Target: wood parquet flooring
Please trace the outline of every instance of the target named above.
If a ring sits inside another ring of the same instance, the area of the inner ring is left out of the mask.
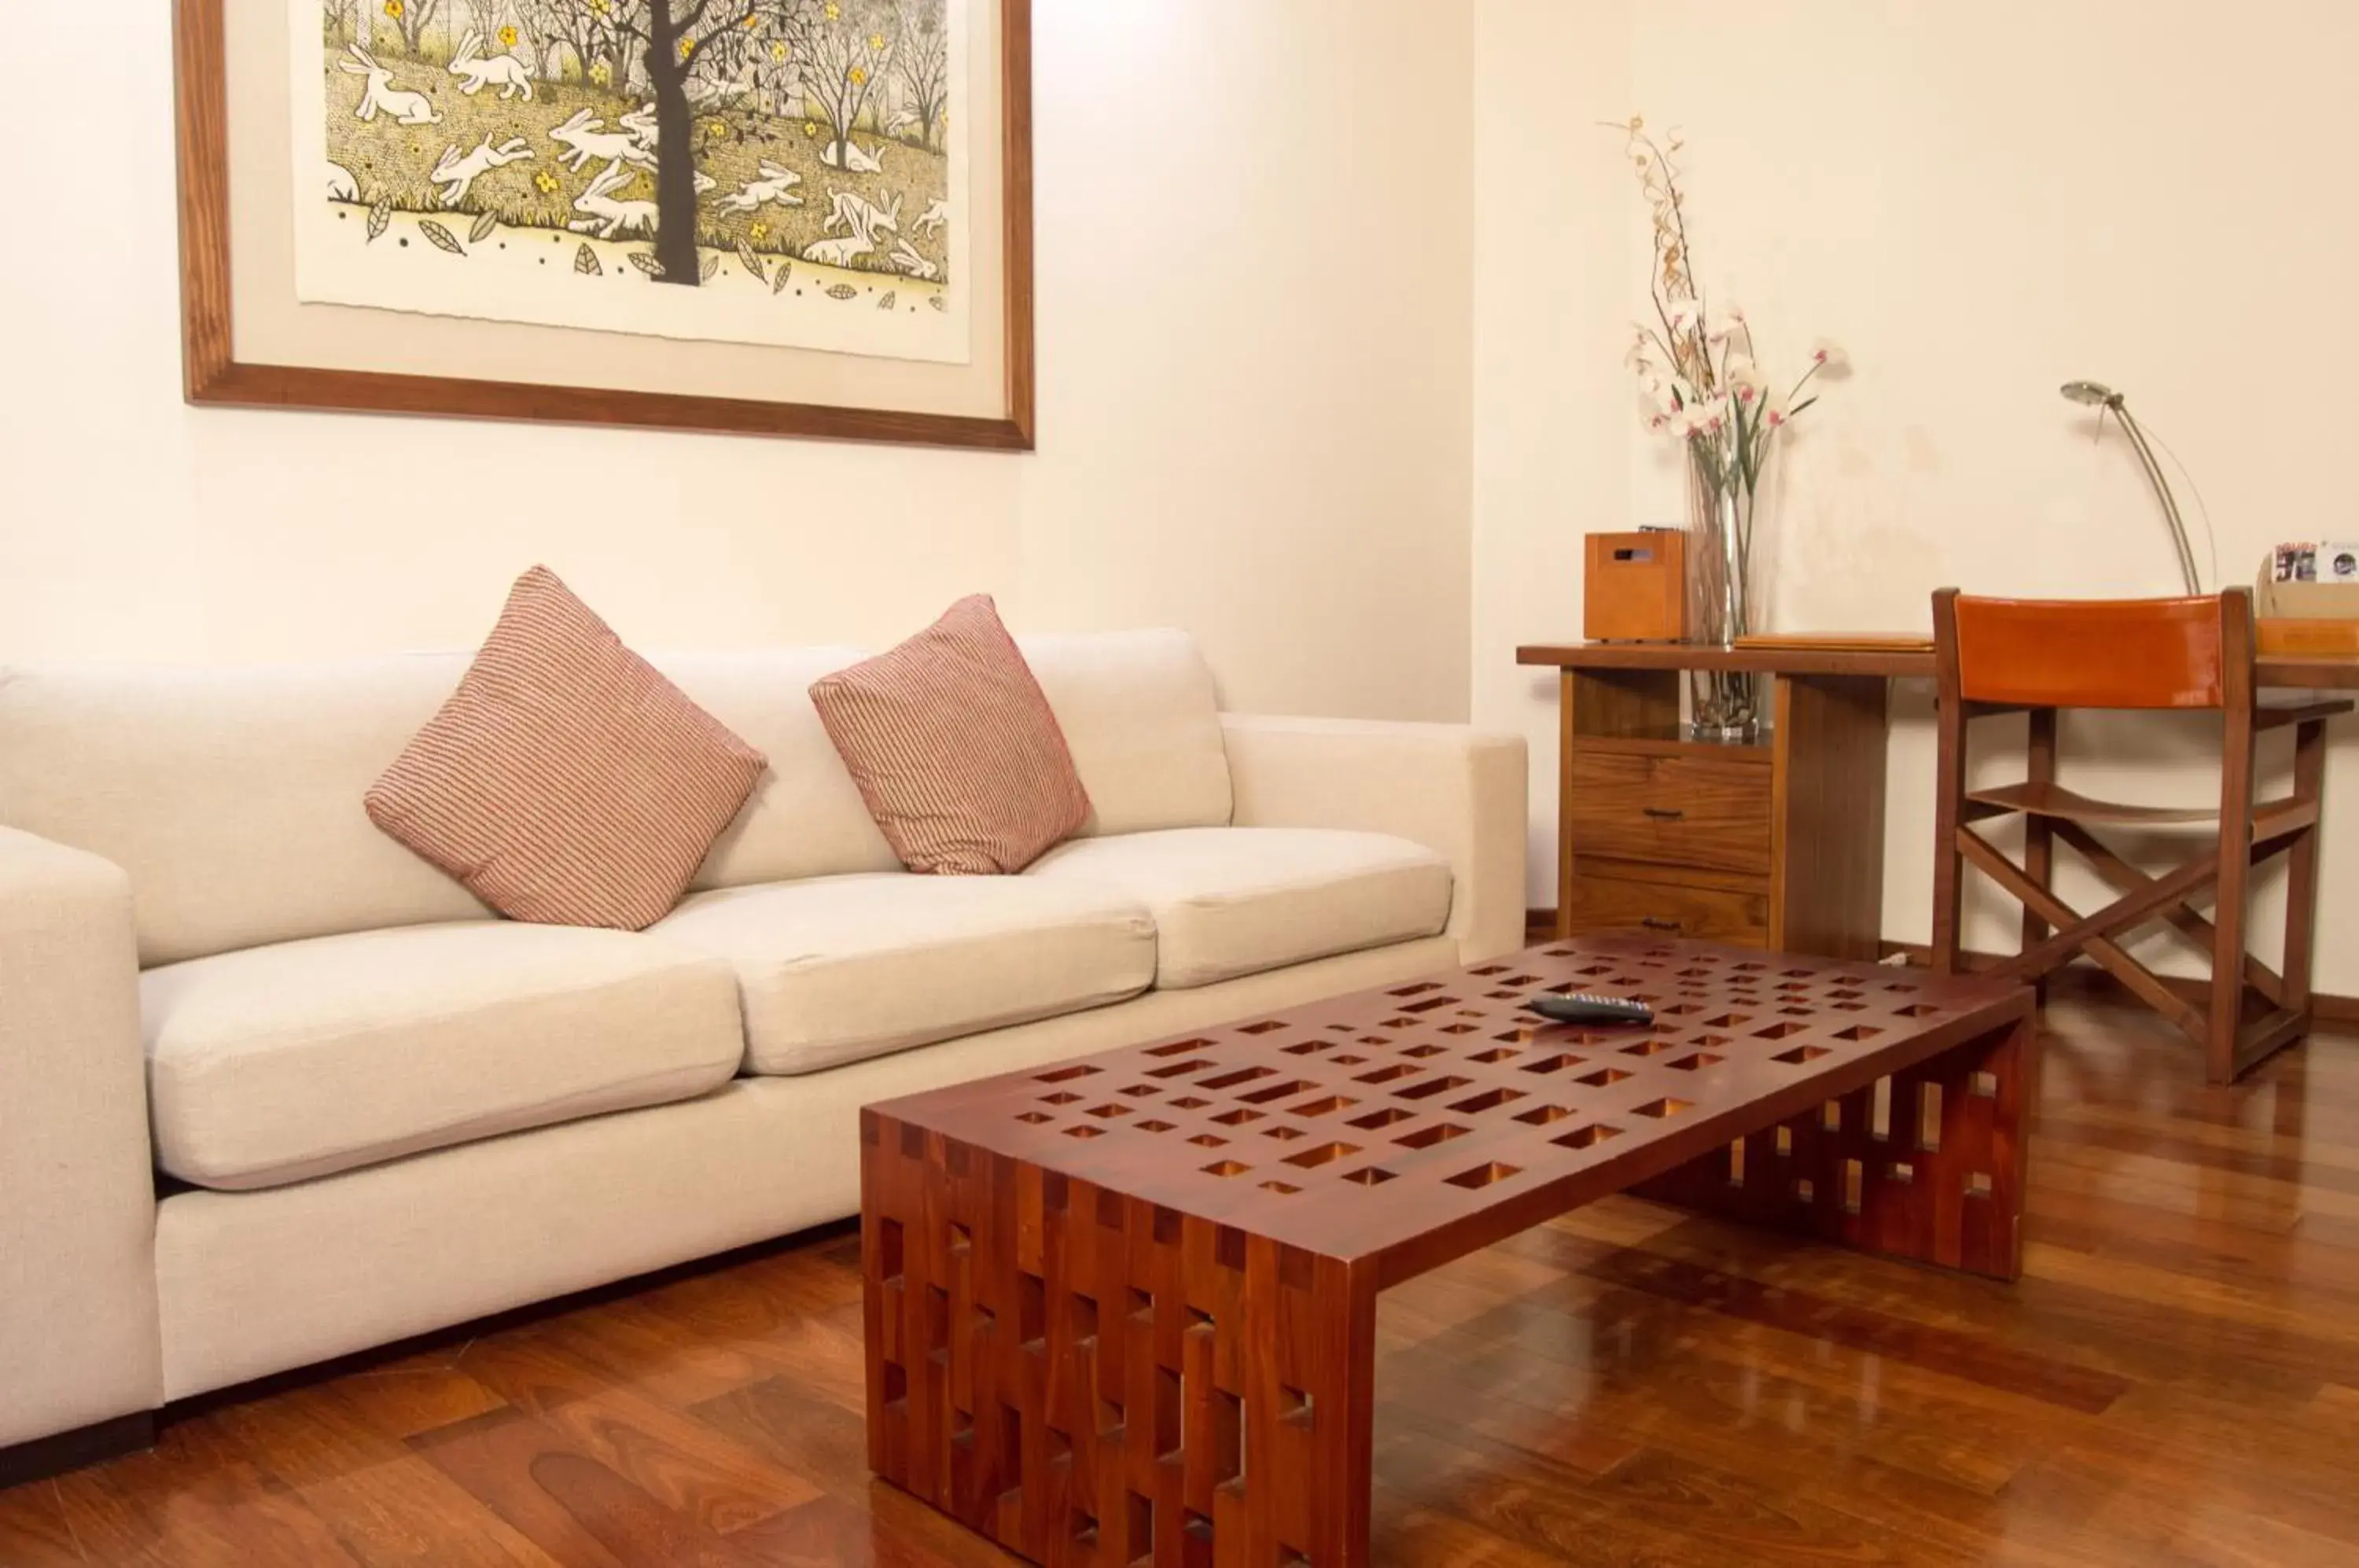
[[[2084,1005],[2053,1015],[2033,1160],[2027,1277],[2015,1288],[1847,1254],[1621,1199],[1596,1205],[1388,1293],[1380,1321],[1376,1560],[1403,1567],[1554,1564],[2217,1564],[2265,1568],[2359,1563],[2359,1040],[2322,1035],[2232,1090],[2206,1089],[2193,1051],[2145,1013]],[[913,1568],[1015,1562],[866,1474],[857,1237],[841,1226],[753,1256],[208,1405],[173,1420],[155,1451],[0,1494],[0,1565],[520,1565]]]

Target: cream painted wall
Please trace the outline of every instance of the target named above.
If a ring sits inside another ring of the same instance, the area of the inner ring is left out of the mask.
[[[1617,240],[1627,217],[1627,170],[1596,121],[1626,115],[1636,7],[1625,0],[1572,5],[1548,0],[1478,0],[1476,17],[1475,408],[1473,716],[1476,724],[1524,734],[1530,764],[1527,885],[1533,905],[1555,902],[1558,676],[1515,666],[1516,645],[1578,638],[1585,533],[1631,525],[1631,390],[1620,365],[1628,335],[1621,305],[1639,275],[1635,253]]]
[[[472,643],[516,571],[547,560],[634,639],[651,647],[894,639],[962,593],[990,590],[1017,626],[1049,630],[1178,623],[1203,639],[1233,707],[1444,719],[1464,717],[1468,685],[1472,25],[1410,0],[1299,0],[1250,9],[1172,0],[1038,0],[1036,21],[1042,450],[1027,459],[736,439],[187,408],[179,398],[168,32],[157,5],[92,10],[80,40],[122,83],[101,101],[57,72],[27,74],[12,112],[60,155],[16,160],[14,212],[47,214],[87,238],[66,254],[26,241],[0,246],[0,297],[8,303],[0,428],[0,659],[261,659]]]
[[[2359,9],[2338,0],[2289,0],[2261,14],[2190,0],[1997,0],[1971,7],[1807,0],[1774,6],[1481,0],[1477,50],[1484,72],[1479,128],[1476,714],[1522,724],[1552,759],[1553,703],[1499,670],[1503,645],[1578,631],[1575,535],[1603,523],[1673,521],[1680,508],[1670,455],[1636,433],[1627,391],[1594,392],[1601,360],[1587,318],[1628,319],[1644,299],[1645,245],[1635,192],[1599,183],[1614,135],[1589,126],[1637,111],[1687,133],[1694,242],[1706,281],[1753,314],[1768,365],[1790,365],[1818,332],[1846,343],[1859,369],[1799,426],[1783,474],[1773,614],[1784,629],[1925,626],[1933,587],[2022,593],[2133,594],[2174,589],[2170,548],[2128,452],[2054,393],[2061,380],[2088,376],[2116,384],[2183,460],[2211,506],[2221,580],[2248,583],[2265,549],[2282,537],[2351,537],[2359,521],[2330,466],[2346,442],[2343,403],[2310,390],[2359,354],[2359,322],[2332,303],[2359,248],[2344,151],[2355,126],[2343,75],[2359,50]],[[1930,926],[1931,736],[1927,693],[1904,691],[1892,756],[1886,934],[1921,940]],[[2139,799],[2186,800],[2209,789],[2205,745],[2190,726],[2136,723],[2065,735],[2118,761],[2067,771],[2071,781]],[[2343,725],[2331,767],[2321,985],[2359,993],[2359,879],[2336,876],[2359,832],[2359,730]],[[1530,229],[1501,215],[1506,202],[1535,211],[1578,204],[1583,221],[1533,233],[1533,265],[1565,269],[1568,326],[1538,328],[1547,345],[1503,342],[1527,320],[1524,288],[1497,252]],[[1536,796],[1535,874],[1551,864],[1553,817]],[[1993,898],[1973,935],[1986,946],[2012,941]],[[1545,66],[1524,57],[1527,38],[1552,53]],[[1624,472],[1594,451],[1603,430]]]

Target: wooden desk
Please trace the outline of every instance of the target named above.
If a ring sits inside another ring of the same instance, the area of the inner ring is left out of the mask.
[[[1517,663],[1561,670],[1557,933],[1560,939],[1597,931],[1641,929],[1845,959],[1873,960],[1881,953],[1888,686],[1895,680],[1933,679],[1930,650],[1726,649],[1686,644],[1581,644],[1522,646]],[[1773,730],[1756,746],[1688,741],[1679,731],[1681,674],[1695,670],[1753,672],[1772,677]],[[2359,655],[2277,655],[2257,661],[2259,684],[2274,690],[2359,690]]]

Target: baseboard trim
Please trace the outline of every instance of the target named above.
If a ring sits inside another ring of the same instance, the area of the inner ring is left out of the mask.
[[[157,1439],[158,1412],[149,1410],[0,1449],[0,1489],[46,1479],[96,1463],[154,1447]]]
[[[2133,996],[2112,974],[2090,963],[2075,963],[2052,973],[2048,979],[2052,991],[2060,989],[2070,994],[2116,999]],[[2313,1016],[2318,1023],[2345,1025],[2359,1023],[2359,997],[2314,992],[2312,999]],[[2183,976],[2160,975],[2163,984],[2182,999],[2200,1006],[2209,1002],[2208,986],[2204,982]],[[1913,965],[1930,966],[1931,952],[1926,944],[1886,941],[1883,945],[1886,956],[1903,956]],[[2011,955],[1970,951],[1963,955],[1969,971],[1992,967]]]
[[[2132,995],[2111,974],[2089,963],[2068,965],[2049,976],[2051,990],[2110,999],[2126,998]],[[2314,1018],[2321,1024],[2359,1025],[2359,996],[2319,993],[2313,996]],[[1552,908],[1538,908],[1527,909],[1527,938],[1536,944],[1553,939],[1557,911]],[[1919,966],[1930,966],[1932,958],[1927,944],[1886,940],[1881,944],[1884,957],[1899,956]],[[2200,1005],[2208,998],[2204,983],[2184,977],[2165,975],[2162,981],[2185,999]],[[2009,955],[1970,952],[1964,957],[1969,969],[1990,967]]]

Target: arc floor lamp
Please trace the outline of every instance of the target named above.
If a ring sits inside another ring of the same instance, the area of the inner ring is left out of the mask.
[[[2061,386],[2060,394],[2071,402],[2110,411],[2119,419],[2131,441],[2160,504],[2175,546],[2187,593],[2191,596],[2202,593],[2199,572],[2177,499],[2141,426],[2128,409],[2123,394],[2099,382],[2076,379]]]

